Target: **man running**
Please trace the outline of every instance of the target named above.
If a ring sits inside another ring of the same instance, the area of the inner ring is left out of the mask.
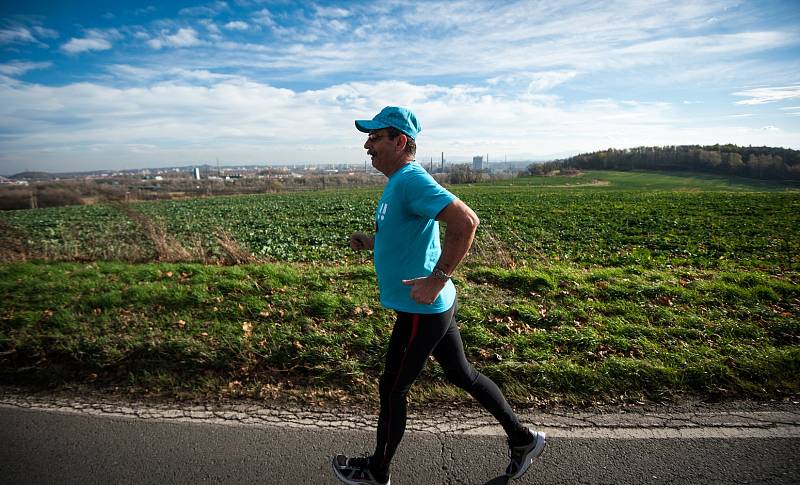
[[[396,311],[397,317],[389,343],[384,371],[379,383],[380,403],[376,448],[371,456],[352,458],[342,455],[335,455],[332,466],[338,478],[348,484],[390,484],[390,462],[405,432],[407,410],[407,393],[431,354],[440,363],[448,380],[469,393],[500,422],[508,437],[511,459],[505,473],[512,478],[520,477],[545,447],[545,433],[531,431],[520,423],[496,384],[478,372],[467,362],[460,334],[455,320],[456,306],[456,289],[449,277],[470,249],[479,221],[478,217],[467,205],[441,186],[415,161],[416,139],[422,128],[413,113],[401,107],[386,107],[371,120],[355,120],[356,129],[369,134],[364,146],[372,160],[372,165],[389,178],[375,212],[375,233],[371,235],[357,232],[350,236],[349,243],[354,250],[374,250],[374,261],[382,306]],[[438,221],[445,222],[444,249],[440,245]]]

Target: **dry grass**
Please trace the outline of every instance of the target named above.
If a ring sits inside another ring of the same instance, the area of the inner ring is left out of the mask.
[[[514,251],[507,248],[506,243],[493,236],[491,228],[483,228],[478,234],[474,241],[471,251],[474,256],[473,261],[477,260],[481,264],[493,266],[498,266],[506,268],[516,268],[517,266],[513,256]]]
[[[222,263],[226,265],[231,265],[253,263],[261,262],[258,258],[240,245],[230,234],[221,230],[217,232],[216,237],[218,243],[223,252],[223,258]]]
[[[139,226],[153,244],[157,257],[157,261],[166,262],[192,262],[215,263],[225,265],[235,265],[261,262],[261,260],[244,248],[226,231],[219,229],[215,233],[216,240],[221,250],[221,257],[209,259],[207,249],[199,237],[189,243],[188,247],[185,246],[173,236],[168,233],[163,222],[153,220],[136,211],[126,204],[117,204],[118,209],[125,214]]]
[[[191,262],[204,261],[204,255],[193,253],[185,248],[180,242],[168,233],[163,222],[152,220],[140,213],[134,210],[128,204],[116,204],[115,206],[123,213],[129,217],[143,232],[153,244],[156,252],[156,257],[157,261],[166,262]]]
[[[45,245],[37,248],[29,247],[26,234],[20,229],[6,221],[0,219],[0,262],[22,262],[35,259],[50,261],[85,261],[112,260],[132,262],[197,262],[226,266],[264,262],[240,244],[229,232],[219,229],[214,231],[217,247],[213,248],[207,246],[199,234],[182,243],[168,231],[163,221],[153,219],[139,212],[126,203],[115,203],[114,207],[132,221],[144,238],[123,248],[97,240],[94,245],[88,247],[78,228],[69,227],[62,231],[58,244]]]

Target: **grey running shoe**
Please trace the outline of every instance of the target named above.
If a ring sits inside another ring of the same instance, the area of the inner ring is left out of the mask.
[[[386,481],[380,481],[375,477],[370,469],[369,464],[370,456],[350,458],[340,454],[334,457],[332,465],[335,474],[341,481],[349,485],[390,485],[390,479],[388,476]]]
[[[512,479],[518,478],[526,472],[535,458],[541,455],[544,450],[546,444],[544,432],[535,432],[528,431],[532,438],[529,444],[518,446],[512,446],[509,440],[509,453],[511,460],[506,470],[506,475]]]

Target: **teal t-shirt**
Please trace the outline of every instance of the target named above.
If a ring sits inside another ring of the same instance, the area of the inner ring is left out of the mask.
[[[454,304],[456,293],[452,281],[448,281],[432,305],[425,305],[414,302],[410,296],[411,286],[403,285],[402,280],[429,276],[441,255],[439,224],[435,219],[442,210],[456,199],[454,195],[442,187],[416,161],[405,165],[390,176],[384,190],[375,213],[376,229],[374,243],[374,261],[380,292],[381,303],[384,307],[404,312],[428,314],[445,312]]]

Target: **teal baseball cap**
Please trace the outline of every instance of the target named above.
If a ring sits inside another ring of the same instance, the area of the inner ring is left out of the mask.
[[[422,127],[414,114],[409,110],[405,108],[392,106],[387,106],[380,111],[372,120],[355,120],[355,125],[358,130],[362,132],[368,133],[388,127],[393,127],[415,140],[418,134],[422,131]]]

